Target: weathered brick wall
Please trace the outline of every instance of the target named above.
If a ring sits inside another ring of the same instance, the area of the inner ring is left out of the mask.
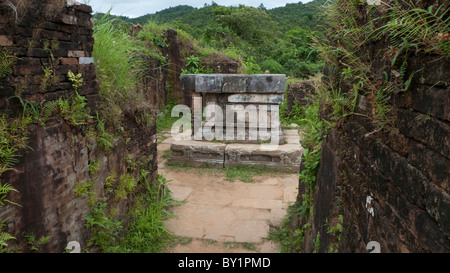
[[[314,93],[315,88],[315,84],[314,81],[303,81],[299,82],[292,82],[288,84],[286,93],[287,99],[286,97],[287,105],[286,114],[289,114],[292,110],[293,106],[296,104],[299,106],[304,106],[308,104],[310,96]]]
[[[160,109],[170,101],[168,100],[172,98],[178,103],[191,106],[192,98],[192,92],[189,90],[183,90],[180,85],[180,77],[182,70],[186,68],[186,57],[193,55],[198,55],[192,43],[189,39],[183,40],[175,29],[168,28],[163,34],[164,39],[167,46],[159,47],[161,54],[167,61],[163,63],[153,60],[149,60],[146,75],[143,80],[143,87],[150,103],[158,109]],[[235,74],[242,69],[242,65],[239,61],[223,55],[213,53],[202,61],[202,65],[211,69],[214,73],[231,74]],[[141,25],[137,25],[131,30],[134,35],[138,34],[142,29]]]
[[[390,95],[389,104],[392,108],[388,115],[394,122],[393,128],[378,130],[372,119],[373,108],[368,95],[360,96],[355,113],[333,128],[323,143],[314,204],[314,215],[309,219],[312,224],[312,235],[306,239],[304,251],[309,252],[313,250],[312,241],[320,231],[320,252],[327,252],[331,242],[337,243],[335,236],[326,232],[329,227],[337,223],[338,214],[343,216],[343,230],[339,248],[339,252],[367,252],[366,247],[370,241],[380,242],[381,252],[450,252],[450,246],[450,107],[450,73],[449,58],[441,55],[422,52],[408,56],[407,78],[415,71],[411,86],[408,91]],[[383,77],[381,72],[392,64],[390,60],[382,59],[383,55],[377,52],[390,46],[387,38],[362,48],[371,54],[371,61],[366,63],[370,68],[374,78]],[[328,73],[328,80],[333,82],[345,92],[349,92],[353,87],[344,84],[338,85],[339,79]]]
[[[8,199],[21,205],[19,206],[8,204],[0,211],[0,219],[7,219],[5,231],[12,234],[16,239],[8,241],[9,246],[21,252],[31,251],[24,237],[24,233],[34,234],[37,240],[42,236],[51,236],[49,242],[40,248],[39,252],[63,252],[68,242],[74,240],[80,242],[83,250],[92,236],[92,230],[87,228],[85,218],[90,212],[89,198],[95,196],[97,202],[104,202],[108,204],[107,214],[121,220],[124,225],[129,221],[129,213],[139,192],[145,191],[146,185],[139,181],[140,170],[144,169],[150,172],[148,176],[149,182],[157,177],[156,122],[149,128],[142,128],[133,116],[124,121],[123,133],[115,137],[112,150],[107,151],[100,147],[95,138],[89,137],[89,131],[95,130],[96,123],[92,120],[88,125],[72,126],[58,115],[53,115],[43,127],[39,124],[31,124],[28,129],[30,133],[28,143],[30,148],[19,151],[19,162],[14,165],[14,169],[3,174],[1,182],[10,184],[19,191],[9,193]],[[50,101],[71,96],[74,92],[72,84],[67,75],[68,71],[82,74],[83,86],[78,89],[79,94],[86,97],[90,112],[94,114],[99,110],[99,83],[96,77],[96,68],[92,56],[94,42],[91,15],[92,10],[89,6],[63,1],[11,1],[16,4],[17,20],[14,11],[7,6],[0,6],[0,41],[2,49],[17,57],[12,74],[0,80],[0,113],[6,113],[11,117],[21,115],[22,107],[17,99],[11,97],[18,94],[22,99],[35,103]],[[125,174],[132,175],[138,184],[133,195],[129,194],[125,199],[117,200],[111,190],[116,188],[120,176]],[[75,192],[77,185],[83,182],[94,182],[91,190],[94,194],[86,196],[77,196]],[[43,87],[44,69],[51,69],[51,80]],[[89,169],[89,165],[94,162],[98,164],[97,170],[93,171]],[[106,185],[108,180],[114,185],[108,189]]]
[[[37,102],[50,101],[72,92],[72,85],[67,76],[68,71],[82,74],[84,82],[79,94],[87,97],[91,107],[95,107],[95,103],[98,99],[98,88],[99,84],[96,78],[92,55],[94,40],[92,36],[91,7],[84,5],[66,5],[64,1],[27,1],[26,6],[17,5],[17,19],[14,11],[7,6],[2,6],[0,20],[0,45],[9,53],[18,58],[12,75],[0,81],[1,95],[0,109],[7,107],[9,103],[15,103],[5,99],[17,94],[24,99]],[[44,69],[51,70],[51,77],[48,77],[48,84],[44,86]],[[25,1],[17,1],[22,4]]]

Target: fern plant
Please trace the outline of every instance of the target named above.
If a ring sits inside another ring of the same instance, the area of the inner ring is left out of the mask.
[[[83,79],[81,73],[79,73],[76,75],[71,71],[68,72],[68,77],[71,82],[72,82],[72,86],[76,92],[78,90],[83,84]]]
[[[86,111],[85,107],[87,105],[85,97],[81,96],[75,90],[75,96],[72,96],[71,101],[60,98],[58,101],[58,105],[61,112],[61,116],[69,123],[76,126],[80,125],[87,124],[87,120],[93,118]]]
[[[114,192],[116,201],[121,200],[126,198],[128,194],[132,193],[136,185],[136,181],[134,177],[130,174],[125,174],[121,176],[119,180],[117,189]]]
[[[450,18],[448,15],[450,12],[450,8],[444,9],[446,2],[435,8],[431,6],[427,9],[416,8],[412,2],[400,1],[407,5],[410,9],[405,9],[401,7],[401,3],[391,6],[388,15],[378,18],[382,21],[387,19],[389,21],[378,28],[369,35],[368,38],[380,39],[387,34],[394,38],[407,40],[409,43],[418,45],[426,51],[440,53],[446,55],[450,55],[450,53],[447,49],[450,42],[448,39],[439,39],[442,35],[450,32]]]
[[[44,103],[43,103],[40,108],[40,112],[39,116],[41,124],[41,126],[45,126],[45,124],[47,121],[51,116],[58,108],[58,101],[49,101]]]
[[[0,208],[2,208],[5,204],[5,202],[16,205],[18,205],[18,204],[7,199],[6,198],[7,194],[12,191],[17,192],[18,192],[17,190],[7,183],[3,184],[2,185],[0,181]]]
[[[7,232],[1,232],[4,228],[6,226],[5,221],[7,220],[1,220],[0,218],[0,253],[6,252],[6,247],[8,247],[7,241],[13,240],[17,239],[9,233]],[[1,204],[0,207],[1,209]]]
[[[43,67],[44,75],[41,76],[40,81],[41,81],[40,86],[41,91],[45,91],[55,80],[54,69],[53,71],[52,67],[45,67],[44,69]]]
[[[86,227],[93,229],[93,235],[89,243],[91,245],[93,244],[99,247],[102,251],[106,253],[110,253],[117,252],[118,248],[117,243],[119,233],[122,229],[122,225],[120,221],[108,216],[105,211],[107,207],[107,203],[98,203],[96,207],[93,207],[90,214],[86,218]]]
[[[18,58],[14,56],[9,54],[8,51],[2,48],[1,50],[0,48],[0,78],[2,78],[12,74],[13,70],[13,67],[17,59]]]
[[[2,232],[6,225],[6,223],[5,225],[6,219],[4,220],[0,219],[0,253],[5,252],[5,248],[8,246],[7,241],[17,239],[9,233],[7,232]],[[18,204],[6,199],[7,194],[12,191],[18,192],[17,191],[17,190],[7,183],[3,184],[0,181],[0,210],[5,204],[5,202],[13,204],[18,205]],[[0,175],[1,177],[1,172]]]
[[[108,151],[115,146],[111,143],[113,143],[114,139],[114,135],[111,134],[106,131],[104,119],[100,117],[98,111],[96,117],[97,121],[97,125],[96,127],[97,131],[97,135],[96,139],[98,145],[108,152]]]
[[[5,172],[11,169],[18,161],[17,157],[18,157],[17,153],[20,149],[27,148],[28,132],[26,128],[31,122],[31,118],[27,117],[24,115],[9,121],[5,115],[1,115],[0,118],[0,177]]]
[[[47,244],[50,240],[52,236],[53,235],[45,236],[41,236],[36,242],[36,235],[32,233],[24,232],[23,231],[22,235],[27,241],[27,243],[30,248],[30,250],[35,251],[39,251],[41,247]]]

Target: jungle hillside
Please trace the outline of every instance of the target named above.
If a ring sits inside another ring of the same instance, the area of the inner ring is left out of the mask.
[[[304,4],[300,2],[273,9],[266,9],[263,4],[256,8],[243,5],[235,6],[221,6],[214,2],[205,5],[201,8],[196,8],[186,5],[182,5],[166,9],[156,13],[134,18],[110,15],[109,17],[131,24],[144,26],[148,24],[157,25],[163,25],[167,28],[172,28],[187,33],[203,46],[209,48],[242,58],[247,73],[252,74],[264,73],[267,69],[272,73],[286,74],[291,78],[307,78],[315,74],[324,67],[318,51],[313,45],[314,39],[324,34],[326,26],[323,19],[322,7],[326,0],[315,0]],[[96,13],[95,18],[101,19],[105,14]]]

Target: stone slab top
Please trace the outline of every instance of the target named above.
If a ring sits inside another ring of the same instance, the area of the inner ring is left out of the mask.
[[[235,93],[284,93],[286,90],[286,75],[282,74],[202,74],[186,74],[181,77],[181,90],[193,90],[200,93],[226,93],[230,94]]]

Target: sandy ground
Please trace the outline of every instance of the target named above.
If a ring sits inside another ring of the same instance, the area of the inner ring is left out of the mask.
[[[167,228],[180,238],[180,242],[170,249],[169,252],[178,253],[276,253],[279,247],[267,238],[271,224],[278,227],[286,214],[286,208],[296,200],[298,181],[298,176],[294,174],[273,173],[266,176],[254,176],[254,182],[246,183],[237,180],[233,182],[226,181],[223,173],[219,171],[200,169],[179,169],[166,167],[164,157],[165,151],[170,149],[171,138],[167,138],[158,144],[158,173],[162,175],[168,180],[173,180],[167,184],[175,200],[181,201],[179,205],[172,208],[172,213],[177,215],[167,221]]]

